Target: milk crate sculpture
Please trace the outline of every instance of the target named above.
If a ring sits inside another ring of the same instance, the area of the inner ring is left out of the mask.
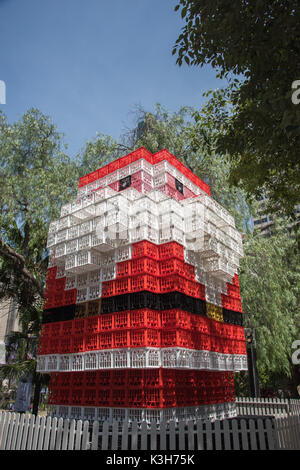
[[[247,359],[238,276],[239,259],[243,256],[242,237],[236,229],[233,217],[210,196],[210,188],[165,149],[153,154],[143,147],[79,179],[77,199],[61,208],[61,218],[50,223],[47,247],[50,253],[47,275],[43,321],[39,344],[37,371],[50,374],[49,399],[53,415],[74,418],[109,420],[161,420],[195,418],[221,419],[235,415],[233,373],[247,369]]]

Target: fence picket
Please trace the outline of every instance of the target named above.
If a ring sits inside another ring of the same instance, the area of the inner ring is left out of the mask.
[[[232,449],[230,435],[231,437],[231,430],[229,425],[229,421],[225,420],[223,424],[224,434],[224,444],[225,450],[230,450]]]
[[[122,434],[121,449],[124,450],[128,450],[128,422],[126,421],[123,422],[122,430]]]
[[[16,414],[15,413],[11,413],[11,420],[10,418],[8,433],[7,438],[6,449],[9,450],[11,449],[11,445],[13,433],[15,421]]]
[[[48,450],[50,441],[51,423],[52,420],[50,416],[48,416],[46,420],[46,425],[44,441],[43,446],[43,450]]]
[[[118,450],[118,428],[119,426],[117,421],[114,421],[112,427],[112,438],[111,449],[114,450]]]
[[[166,425],[166,421],[162,421],[160,424],[160,450],[166,450],[167,446],[166,439],[166,430],[167,432]]]
[[[76,431],[75,448],[75,450],[80,450],[81,441],[82,425],[82,420],[78,420],[77,422]]]
[[[240,446],[239,445],[239,435],[238,424],[236,419],[234,419],[230,422],[232,423],[232,428],[233,446],[233,450],[239,450]]]
[[[50,440],[50,450],[55,450],[56,433],[57,431],[57,423],[58,421],[56,417],[54,417],[52,421],[51,433]]]
[[[169,441],[170,450],[176,450],[176,437],[175,420],[174,422],[173,420],[169,422],[169,433],[170,443]]]
[[[241,425],[241,429],[242,445],[242,449],[244,450],[248,450],[249,448],[247,434],[248,436],[246,421],[245,419],[242,419],[240,423]]]
[[[94,450],[98,450],[99,434],[99,421],[94,421],[93,424],[92,436],[91,449]],[[123,442],[125,423],[128,430],[128,423],[126,422],[124,422],[122,436],[122,444]],[[74,423],[75,425],[75,421],[73,419],[71,426],[72,426],[73,422],[74,421]],[[122,450],[123,448],[123,443],[122,445]],[[70,446],[70,442],[69,440],[69,444]]]
[[[16,442],[15,447],[16,450],[20,450],[21,444],[22,434],[23,436],[24,430],[25,416],[28,416],[23,413],[21,416],[19,425],[19,429],[18,429]]]
[[[194,442],[194,421],[190,420],[188,422],[188,450],[194,450],[195,447]]]
[[[89,421],[85,419],[83,429],[81,446],[81,450],[88,450],[89,448]]]
[[[12,439],[11,444],[11,450],[15,450],[17,437],[18,436],[18,432],[20,432],[20,415],[21,414],[17,413],[14,422]],[[24,416],[23,413],[22,416]]]
[[[102,441],[101,450],[108,450],[109,431],[109,425],[107,421],[106,420],[103,424],[102,431]]]
[[[147,423],[146,421],[142,421],[141,426],[140,432],[141,436],[141,450],[147,450],[147,438],[148,434]],[[151,446],[152,444],[152,436],[150,433],[151,437]]]
[[[67,448],[68,441],[69,429],[69,420],[70,419],[66,418],[63,423],[62,444],[61,449],[62,450],[66,450]]]
[[[151,422],[150,435],[150,449],[153,450],[157,450],[157,426],[155,421],[153,421]]]
[[[132,421],[131,438],[131,450],[137,450],[138,446],[138,426],[136,421],[134,421],[133,423]]]
[[[43,444],[45,432],[46,417],[44,416],[43,416],[40,422],[40,430],[38,440],[38,445],[37,449],[40,450],[42,450],[43,446]]]

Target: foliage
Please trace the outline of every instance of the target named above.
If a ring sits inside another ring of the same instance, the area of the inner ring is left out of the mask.
[[[230,171],[230,180],[232,184],[239,185],[249,194],[258,196],[263,188],[267,191],[271,209],[275,212],[279,210],[291,214],[295,205],[300,202],[300,163],[298,150],[300,139],[300,107],[292,103],[292,83],[299,78],[300,31],[298,25],[300,6],[298,0],[265,0],[254,2],[239,0],[230,3],[226,0],[180,0],[175,10],[181,9],[181,15],[186,23],[174,46],[173,54],[177,54],[177,63],[181,66],[184,60],[188,65],[201,66],[209,64],[216,70],[218,78],[227,80],[228,85],[222,89],[213,92],[211,98],[198,117],[198,128],[202,127],[204,122],[215,130],[215,134],[218,152],[227,152],[232,164]]]
[[[33,338],[38,336],[41,322],[43,292],[47,262],[46,242],[49,222],[58,216],[61,204],[67,202],[75,193],[78,172],[76,166],[62,151],[61,137],[51,120],[36,109],[31,109],[17,122],[11,125],[7,121],[4,115],[0,113],[0,292],[0,299],[13,299],[17,305],[20,329],[20,333],[15,333],[12,344],[16,344],[17,358],[0,371],[3,376],[13,374],[20,376],[27,371],[32,372],[35,363],[34,356],[36,348]]]
[[[287,233],[280,231],[271,237],[265,238],[258,235],[248,236],[244,244],[245,256],[241,261],[240,278],[241,292],[245,317],[245,326],[255,329],[257,348],[257,364],[262,385],[268,385],[274,376],[282,376],[291,377],[293,367],[291,363],[292,351],[291,347],[293,340],[299,338],[300,330],[300,288],[299,290],[300,272],[299,268],[300,254],[296,249],[295,242]]]

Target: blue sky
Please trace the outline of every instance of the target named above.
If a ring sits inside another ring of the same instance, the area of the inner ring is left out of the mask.
[[[132,111],[137,103],[151,112],[158,101],[172,113],[185,105],[199,107],[204,101],[202,93],[208,89],[220,87],[220,81],[215,78],[215,73],[210,67],[200,68],[179,67],[172,53],[172,48],[184,24],[179,12],[174,12],[175,0],[0,0],[0,79],[6,83],[6,103],[0,106],[10,122],[17,120],[31,107],[35,107],[52,118],[59,131],[64,133],[70,157],[78,152],[87,140],[93,139],[97,132],[110,135],[118,140],[123,131],[133,123]]]

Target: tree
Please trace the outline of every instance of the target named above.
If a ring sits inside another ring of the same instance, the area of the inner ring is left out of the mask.
[[[218,152],[227,152],[231,162],[230,182],[235,185],[239,185],[249,194],[259,195],[263,188],[268,192],[271,210],[293,214],[294,205],[300,202],[300,165],[299,154],[300,130],[300,106],[292,103],[292,83],[300,78],[299,56],[300,46],[300,32],[298,22],[300,11],[300,3],[296,0],[264,0],[257,2],[238,0],[230,3],[226,0],[179,0],[176,10],[181,9],[181,15],[186,23],[173,48],[173,54],[177,54],[177,63],[181,66],[184,60],[188,65],[202,66],[209,63],[216,70],[218,78],[227,80],[228,85],[212,94],[211,98],[198,117],[198,128],[202,127],[205,120],[215,131]]]
[[[295,248],[295,241],[289,237],[287,233],[281,230],[275,233],[272,237],[264,238],[258,235],[248,236],[244,244],[245,256],[241,261],[241,265],[239,278],[240,282],[243,307],[245,318],[245,326],[255,330],[257,351],[257,362],[261,386],[270,385],[274,380],[278,384],[291,380],[293,375],[297,381],[300,377],[296,378],[296,370],[291,361],[293,340],[298,339],[300,332],[300,299],[299,286],[300,272],[299,268],[300,254]],[[296,397],[296,383],[292,380],[290,386]]]
[[[1,377],[13,375],[17,378],[33,373],[36,384],[40,383],[40,374],[35,374],[35,362],[36,340],[40,331],[46,269],[48,263],[46,245],[49,222],[58,217],[61,205],[76,195],[77,166],[63,153],[61,137],[53,123],[37,109],[31,109],[17,122],[11,125],[7,121],[4,114],[0,114],[0,289],[0,299],[14,299],[18,307],[19,323],[22,330],[10,339],[10,344],[16,344],[17,358],[1,369]]]
[[[181,107],[178,111],[171,113],[160,104],[156,104],[154,112],[150,112],[140,107],[136,110],[134,127],[128,130],[123,137],[125,144],[136,149],[143,146],[153,153],[166,148],[203,180],[210,185],[212,197],[225,207],[235,218],[236,225],[240,230],[247,231],[250,220],[250,209],[253,205],[252,199],[247,199],[243,190],[231,186],[229,182],[229,173],[230,165],[224,154],[216,152],[215,138],[209,127],[202,126],[200,132],[195,124],[194,118],[198,111],[191,107]]]

